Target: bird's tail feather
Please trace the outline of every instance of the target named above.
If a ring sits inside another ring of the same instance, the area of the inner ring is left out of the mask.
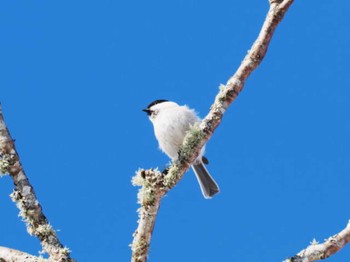
[[[215,194],[220,192],[220,190],[216,182],[215,181],[211,176],[206,168],[202,162],[191,165],[196,176],[201,188],[201,190],[205,198],[208,199],[215,195]]]

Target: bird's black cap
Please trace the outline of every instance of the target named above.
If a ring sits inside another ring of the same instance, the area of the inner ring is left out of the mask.
[[[163,99],[160,99],[156,100],[149,104],[146,109],[141,110],[145,112],[150,116],[152,114],[152,110],[150,110],[151,107],[157,104],[164,103],[162,102],[167,102],[168,100]]]
[[[148,109],[157,104],[158,104],[169,101],[170,100],[161,99],[157,99],[159,100],[156,100],[151,103],[147,106],[147,110]]]

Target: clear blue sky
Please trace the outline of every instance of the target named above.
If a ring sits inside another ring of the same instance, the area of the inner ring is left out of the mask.
[[[169,161],[158,149],[151,124],[141,109],[154,99],[164,98],[194,107],[203,118],[213,101],[220,83],[225,83],[234,72],[259,32],[268,8],[268,1],[185,1],[3,1],[0,5],[0,97],[7,124],[14,138],[24,166],[47,216],[63,243],[73,251],[71,255],[79,261],[129,261],[130,247],[137,220],[136,188],[129,181],[138,168],[164,167]],[[207,146],[208,167],[223,191],[212,200],[204,200],[192,171],[188,172],[178,186],[169,193],[162,203],[152,240],[149,261],[192,261],[201,262],[224,261],[281,261],[302,249],[314,238],[320,241],[341,230],[350,218],[350,137],[350,81],[349,77],[350,43],[350,1],[296,1],[277,30],[264,61],[247,82],[243,91],[225,115],[221,124]],[[41,248],[37,239],[28,235],[15,207],[8,196],[14,190],[10,176],[0,179],[0,244],[36,254]],[[346,262],[350,260],[350,246],[328,261]]]

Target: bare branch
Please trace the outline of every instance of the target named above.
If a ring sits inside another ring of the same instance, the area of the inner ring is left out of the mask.
[[[44,262],[48,261],[48,260],[41,257],[37,257],[21,251],[0,246],[0,262],[21,262],[25,261],[26,262]]]
[[[327,239],[324,243],[320,244],[316,243],[316,241],[306,248],[293,257],[287,259],[283,262],[310,262],[318,260],[322,260],[327,258],[341,250],[344,246],[350,242],[350,220],[346,227],[342,231],[335,235]]]
[[[225,86],[221,86],[220,90],[210,111],[200,125],[192,128],[186,136],[180,151],[178,160],[174,161],[169,169],[168,174],[164,176],[158,171],[142,170],[138,171],[133,181],[139,181],[135,184],[142,186],[139,192],[139,202],[142,206],[139,210],[139,224],[137,229],[134,234],[134,240],[132,246],[132,262],[143,262],[147,260],[148,249],[155,220],[162,196],[169,190],[177,184],[191,164],[197,157],[204,144],[209,140],[216,128],[220,123],[224,113],[229,106],[243,89],[246,80],[254,69],[260,64],[264,57],[273,34],[277,26],[283,18],[285,13],[293,2],[293,0],[270,0],[270,7],[259,35],[238,69],[234,75],[230,78]],[[143,175],[147,173],[157,181],[156,186],[148,182],[149,178]],[[149,194],[144,194],[141,192],[149,192]],[[152,201],[149,201],[148,197],[151,197]],[[147,205],[142,204],[147,202]]]
[[[14,140],[12,139],[4,121],[1,105],[0,106],[0,173],[9,173],[14,182],[15,188],[11,196],[12,199],[16,204],[20,211],[19,215],[21,216],[26,223],[28,233],[36,236],[40,239],[43,250],[49,254],[52,261],[68,262],[73,261],[70,257],[70,251],[61,244],[56,234],[43,213],[42,208],[36,196],[33,188],[28,179],[20,162],[19,156],[15,148]]]

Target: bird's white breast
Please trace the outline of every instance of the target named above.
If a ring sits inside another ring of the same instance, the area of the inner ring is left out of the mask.
[[[179,150],[187,131],[188,131],[193,124],[200,121],[195,112],[186,106],[173,106],[175,107],[164,108],[160,110],[157,115],[153,120],[155,135],[159,143],[159,148],[164,152],[172,159],[177,159]]]

